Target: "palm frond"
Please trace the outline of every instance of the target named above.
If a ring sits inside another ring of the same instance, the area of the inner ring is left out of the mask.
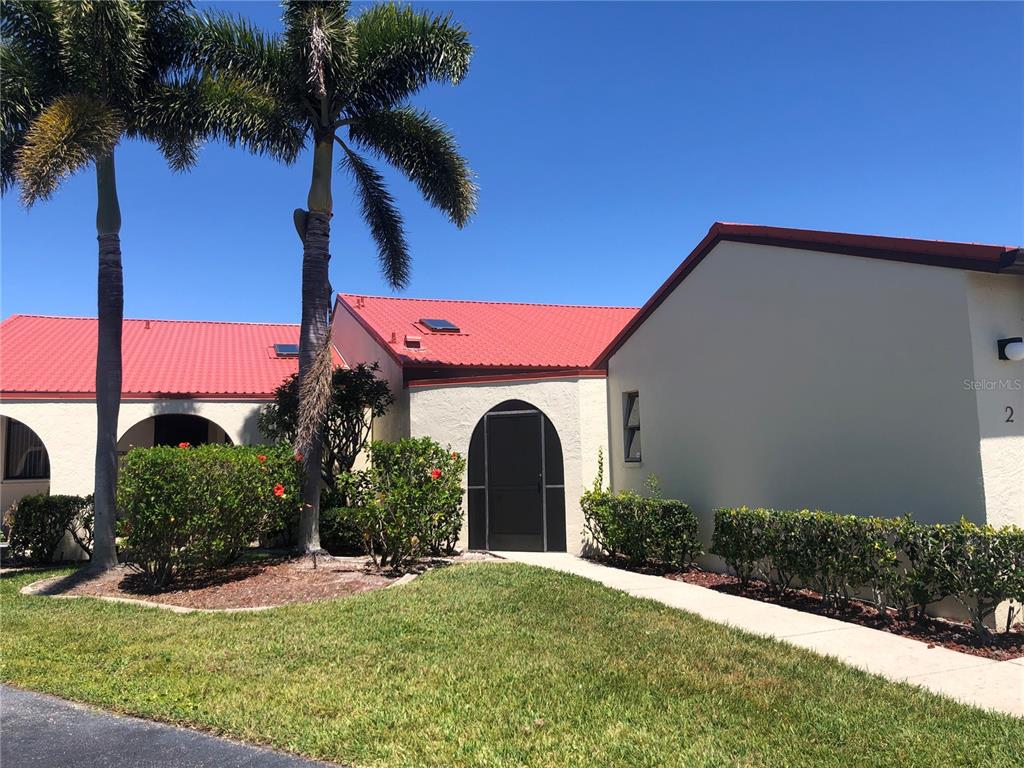
[[[123,122],[119,116],[105,105],[83,95],[59,97],[41,111],[27,128],[23,145],[15,152],[15,173],[21,186],[22,200],[28,206],[40,199],[47,199],[65,178],[95,159],[112,151],[123,131]]]
[[[347,86],[350,92],[347,108],[350,113],[360,115],[387,110],[404,101],[429,82],[458,83],[467,73],[473,49],[467,31],[451,19],[450,15],[438,16],[390,3],[375,6],[361,14],[355,21],[355,56],[348,71]]]
[[[55,3],[45,0],[4,0],[0,5],[0,33],[4,42],[21,49],[41,76],[39,80],[52,82],[56,85],[63,79],[60,70],[58,26],[54,15]]]
[[[283,4],[284,44],[297,77],[304,80],[305,92],[312,100],[321,125],[325,125],[332,116],[331,108],[347,62],[352,54],[352,22],[347,16],[349,3],[342,0],[285,0]]]
[[[146,28],[140,4],[125,0],[79,0],[75,2],[63,2],[55,4],[55,17],[59,31],[61,63],[71,83],[78,92],[95,94],[108,103],[117,103],[124,107],[128,107],[145,68],[144,47]]]
[[[344,152],[342,160],[350,172],[356,184],[356,192],[361,202],[362,214],[371,231],[372,236],[377,246],[380,267],[388,283],[395,288],[402,288],[408,283],[410,268],[410,258],[401,217],[393,198],[387,189],[379,172],[346,145],[342,144]]]
[[[459,227],[464,226],[475,211],[477,199],[477,188],[473,181],[473,175],[465,159],[460,153],[454,137],[441,122],[424,112],[407,107],[358,118],[349,125],[350,137],[360,145],[369,149],[399,169],[416,184],[426,200],[443,212]]]
[[[191,30],[199,63],[208,72],[244,77],[267,88],[276,90],[280,88],[285,64],[284,50],[280,41],[265,34],[243,18],[235,18],[222,14],[209,13],[193,17]]]
[[[147,0],[139,5],[145,29],[142,54],[143,64],[143,79],[152,82],[160,80],[166,72],[179,73],[195,64],[196,47],[192,29],[191,1],[187,0]]]
[[[25,131],[29,123],[42,107],[33,88],[33,70],[25,52],[11,43],[3,42],[0,46],[0,72],[4,76],[0,82],[0,191],[5,193],[15,181],[14,164],[16,151],[23,144]]]
[[[139,102],[130,127],[125,133],[134,138],[143,138],[155,143],[171,169],[177,173],[192,168],[198,160],[198,152],[201,142],[209,133],[209,118],[201,94],[199,83],[194,78],[180,82],[172,82],[156,85]]]

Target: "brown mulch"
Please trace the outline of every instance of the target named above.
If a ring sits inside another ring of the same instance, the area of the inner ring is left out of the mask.
[[[337,558],[326,556],[316,558],[316,568],[311,558],[286,559],[282,558],[240,562],[205,575],[175,580],[166,591],[154,593],[145,582],[141,574],[122,566],[94,577],[82,571],[45,586],[39,594],[129,598],[167,605],[201,609],[257,608],[321,601],[383,588],[395,582],[396,577],[376,572],[365,558]]]
[[[927,617],[921,622],[900,620],[894,612],[888,611],[889,622],[884,621],[874,606],[854,599],[848,610],[835,614],[829,613],[819,593],[809,589],[792,590],[782,597],[770,591],[762,580],[752,580],[744,590],[737,577],[725,574],[693,570],[685,572],[666,574],[668,578],[726,593],[826,616],[922,641],[933,647],[937,646],[972,655],[998,660],[1024,658],[1024,630],[1019,625],[1010,631],[996,634],[984,646],[975,635],[969,624],[945,619]]]

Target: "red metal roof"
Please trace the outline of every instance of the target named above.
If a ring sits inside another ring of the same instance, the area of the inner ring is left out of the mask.
[[[633,308],[556,305],[451,300],[415,299],[338,294],[338,309],[350,312],[377,341],[405,367],[421,366],[475,368],[589,369],[596,357],[637,311]],[[444,319],[460,327],[457,333],[432,331],[420,322],[424,319]],[[421,346],[413,349],[406,345],[406,336],[419,337]]]
[[[658,307],[720,241],[733,241],[859,256],[869,258],[992,273],[1005,272],[1021,273],[1024,267],[1021,247],[857,234],[722,222],[715,222],[707,234],[629,322],[596,358],[595,367],[605,367],[608,359]]]
[[[298,343],[299,325],[128,319],[123,324],[123,396],[209,396],[268,397],[285,378],[297,370],[297,358],[278,358],[272,349],[275,343]],[[58,397],[94,397],[97,321],[91,318],[14,315],[0,323],[0,392],[7,396],[51,395]]]

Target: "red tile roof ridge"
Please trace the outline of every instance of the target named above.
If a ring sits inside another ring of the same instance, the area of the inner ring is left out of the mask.
[[[170,319],[148,318],[133,318],[125,317],[122,322],[140,322],[186,324],[223,325],[233,325],[298,328],[300,323],[280,323],[260,321],[205,320]],[[16,318],[33,318],[66,320],[97,321],[97,317],[47,314],[21,313],[15,313],[3,319],[3,322]]]
[[[580,304],[531,302],[500,300],[465,299],[431,298],[421,297],[387,296],[368,294],[346,293],[340,292],[336,295],[340,298],[351,298],[378,299],[388,301],[408,301],[442,303],[449,303],[537,307],[547,307],[588,309],[633,310],[640,309],[636,306]]]

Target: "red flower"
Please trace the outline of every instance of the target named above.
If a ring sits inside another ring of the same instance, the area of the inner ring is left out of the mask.
[[[302,462],[304,459],[304,454],[301,452],[296,452],[294,456],[296,462]]]
[[[179,448],[188,448],[190,447],[190,443],[188,442],[180,442],[178,445]]]
[[[268,456],[261,454],[258,457],[259,462],[262,463],[266,462]]]
[[[283,498],[285,494],[285,487],[279,483],[274,486],[273,492],[275,496]]]
[[[439,479],[442,474],[441,470],[437,468],[433,468],[430,472],[430,477],[435,480]]]

